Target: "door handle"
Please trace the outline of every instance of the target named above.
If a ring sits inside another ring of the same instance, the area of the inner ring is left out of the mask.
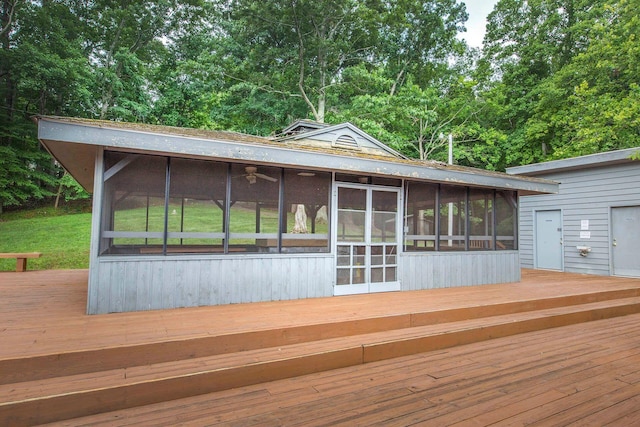
[[[613,243],[612,244],[614,247],[617,246],[617,239],[613,239]]]

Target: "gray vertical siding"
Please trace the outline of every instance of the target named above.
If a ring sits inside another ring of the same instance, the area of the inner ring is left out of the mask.
[[[401,271],[402,291],[419,290],[500,283],[518,282],[521,277],[520,267],[518,259],[518,251],[488,251],[486,252],[424,253],[404,253],[401,257]]]
[[[610,275],[610,229],[609,225],[610,211],[611,207],[640,205],[640,166],[638,162],[546,174],[542,177],[560,182],[559,194],[520,197],[520,256],[521,265],[526,268],[534,268],[534,211],[539,210],[561,209],[563,218],[564,264],[564,271],[589,274]],[[590,239],[580,239],[581,220],[589,220]],[[590,246],[593,250],[585,257],[580,256],[576,246]]]
[[[98,256],[101,212],[103,156],[101,149],[96,159],[90,270],[87,313],[92,314],[257,302],[332,296],[335,277],[335,254],[259,255],[261,254],[210,256],[185,255],[181,256]],[[399,256],[399,276],[402,291],[513,282],[520,281],[520,269],[518,251],[404,253]]]
[[[90,274],[88,314],[92,314],[256,302],[332,296],[335,271],[335,261],[332,253],[323,255],[286,257],[253,255],[249,256],[234,256],[206,259],[193,256],[157,257],[102,257],[94,264]],[[416,290],[498,283],[516,282],[520,280],[520,270],[517,251],[488,251],[483,252],[427,253],[405,253],[400,256],[402,290]]]
[[[334,255],[321,256],[269,257],[254,256],[215,258],[207,259],[185,256],[148,258],[114,257],[102,257],[92,267],[89,284],[88,314],[214,305],[329,296],[333,295]]]

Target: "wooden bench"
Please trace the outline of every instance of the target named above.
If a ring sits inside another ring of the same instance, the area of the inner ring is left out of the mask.
[[[27,258],[37,258],[41,257],[41,253],[35,252],[29,253],[0,253],[0,258],[16,258],[17,261],[16,266],[16,272],[22,272],[26,271],[27,265]]]

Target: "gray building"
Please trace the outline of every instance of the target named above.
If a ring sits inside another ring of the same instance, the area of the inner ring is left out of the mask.
[[[318,297],[373,292],[412,290],[518,281],[520,276],[517,230],[517,211],[519,195],[557,192],[558,186],[552,181],[408,159],[349,123],[331,126],[307,121],[295,122],[276,137],[266,138],[236,133],[52,117],[38,117],[39,141],[85,189],[93,193],[93,216],[87,313],[102,313]]]
[[[521,265],[526,268],[546,269],[589,274],[640,277],[640,161],[632,159],[640,153],[640,147],[524,166],[509,168],[506,173],[550,179],[559,183],[559,194],[527,196],[520,199],[520,229],[519,238]]]

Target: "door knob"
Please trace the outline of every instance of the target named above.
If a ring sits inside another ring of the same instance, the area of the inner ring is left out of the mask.
[[[617,240],[615,239],[613,239],[613,246],[617,246]]]

